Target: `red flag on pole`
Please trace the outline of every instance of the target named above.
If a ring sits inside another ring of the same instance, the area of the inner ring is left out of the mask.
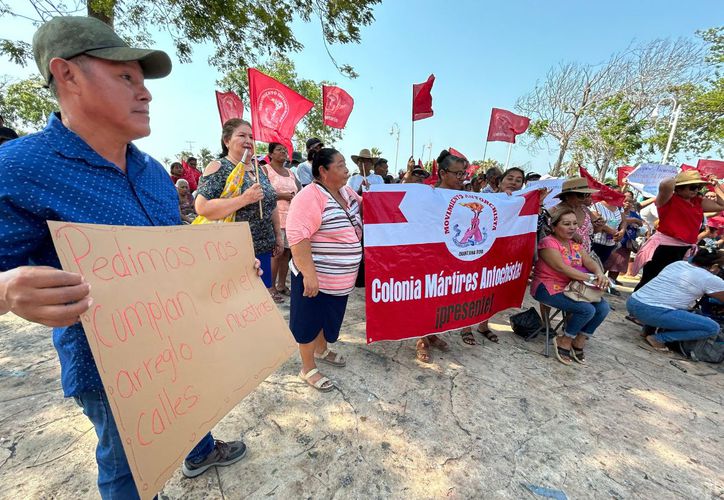
[[[693,166],[685,164],[682,163],[680,167],[681,171],[697,170],[697,168]]]
[[[517,115],[509,111],[497,108],[493,108],[491,114],[487,138],[487,141],[499,141],[511,143],[515,143],[516,135],[520,134],[526,131],[530,123],[530,119],[521,115]]]
[[[290,157],[293,150],[291,139],[296,125],[309,111],[313,106],[313,102],[307,99],[281,83],[253,68],[248,68],[250,103],[252,115],[252,127],[254,139],[265,142],[277,142],[287,147]]]
[[[243,104],[241,100],[233,91],[223,92],[215,91],[217,105],[222,125],[230,119],[235,118],[241,119],[243,116]]]
[[[452,155],[465,160],[468,161],[467,157],[457,150],[451,147],[449,147],[448,150],[450,153]]]
[[[617,183],[620,187],[624,185],[624,179],[636,168],[632,166],[625,165],[617,168]]]
[[[702,175],[703,176],[714,175],[718,179],[724,179],[724,161],[720,160],[704,159],[699,159],[697,164],[697,168]]]
[[[323,116],[324,124],[331,127],[342,129],[345,127],[354,105],[354,99],[344,90],[335,86],[330,86],[322,85],[323,95]]]
[[[431,91],[435,78],[434,74],[431,74],[425,83],[413,84],[412,118],[413,121],[424,119],[433,116],[432,101]]]
[[[427,179],[423,180],[423,183],[429,185],[436,185],[439,179],[438,165],[435,159],[433,159],[432,164],[431,171],[431,175]]]
[[[595,202],[601,201],[605,201],[617,207],[622,207],[625,197],[623,194],[609,187],[595,179],[584,167],[579,167],[579,170],[581,177],[585,178],[590,188],[599,190],[598,194],[593,192],[592,197]]]

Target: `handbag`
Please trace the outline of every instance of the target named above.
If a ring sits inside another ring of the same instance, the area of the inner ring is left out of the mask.
[[[537,337],[543,325],[542,319],[534,307],[531,307],[527,310],[510,316],[509,320],[514,333],[522,337],[527,341]]]
[[[639,242],[635,239],[628,239],[626,242],[626,248],[631,251],[635,253],[639,251],[640,247],[640,246]]]
[[[591,303],[600,302],[604,294],[604,290],[596,287],[586,285],[581,281],[571,280],[562,293],[567,297],[578,302],[587,302]]]

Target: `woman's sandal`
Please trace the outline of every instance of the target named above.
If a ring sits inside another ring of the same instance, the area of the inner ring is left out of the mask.
[[[461,338],[464,343],[471,346],[477,345],[478,343],[472,333],[473,332],[463,332],[465,333],[461,333]]]
[[[492,342],[496,343],[500,342],[498,336],[489,329],[487,329],[483,331],[478,328],[477,331],[480,334],[484,336],[484,337]]]
[[[669,348],[664,344],[660,342],[652,335],[649,335],[644,338],[648,345],[657,351],[662,352],[670,352]]]
[[[315,360],[337,367],[342,367],[346,366],[346,361],[342,355],[333,351],[328,347],[324,352],[320,354],[314,353]]]
[[[572,349],[571,348],[570,352],[572,359],[581,364],[586,364],[584,351],[582,348],[578,348],[572,345]]]
[[[290,289],[286,287],[282,288],[283,289],[276,288],[277,293],[281,294],[282,295],[289,296],[290,294]]]
[[[300,370],[299,377],[309,385],[321,392],[329,392],[335,388],[335,384],[328,377],[322,376],[317,382],[313,383],[309,379],[319,372],[319,371],[316,367],[305,374]]]
[[[558,346],[556,336],[553,339],[554,352],[558,361],[567,366],[572,364],[571,352],[569,349],[565,349]]]
[[[449,352],[450,350],[448,343],[435,335],[427,337],[429,344],[437,348],[443,352]]]
[[[416,348],[416,359],[421,362],[429,364],[431,361],[429,350],[429,346],[421,339],[417,341]]]
[[[283,303],[285,300],[283,296],[275,289],[271,289],[273,290],[269,292],[274,302],[277,304]]]

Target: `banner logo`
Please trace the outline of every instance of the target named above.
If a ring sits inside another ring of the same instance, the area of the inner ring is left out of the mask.
[[[486,199],[469,194],[464,195],[460,194],[453,197],[450,201],[443,220],[443,229],[445,236],[445,242],[450,253],[460,260],[469,261],[475,260],[483,256],[493,245],[495,238],[494,234],[498,225],[498,212],[496,207]]]
[[[288,114],[289,108],[286,98],[283,93],[275,89],[267,89],[260,94],[258,103],[259,117],[261,125],[266,128],[277,130]]]

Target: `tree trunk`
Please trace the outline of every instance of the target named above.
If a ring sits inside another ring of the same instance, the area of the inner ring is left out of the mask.
[[[609,169],[611,161],[611,157],[610,155],[606,155],[602,161],[598,175],[598,177],[601,182],[605,182],[605,179]]]
[[[87,11],[88,16],[98,19],[112,27],[114,24],[114,9],[116,4],[116,0],[107,1],[99,0],[88,0]]]

